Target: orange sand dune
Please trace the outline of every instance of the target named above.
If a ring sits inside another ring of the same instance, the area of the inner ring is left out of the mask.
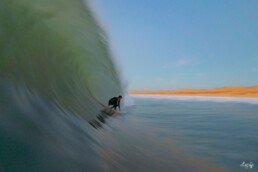
[[[251,86],[247,87],[241,86],[230,86],[217,88],[209,89],[186,89],[166,90],[133,90],[129,91],[129,94],[141,94],[160,95],[180,95],[199,96],[216,96],[235,97],[258,97],[258,85],[256,86]]]

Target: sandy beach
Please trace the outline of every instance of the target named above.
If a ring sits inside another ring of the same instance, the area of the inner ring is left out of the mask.
[[[227,86],[218,88],[208,89],[186,89],[166,90],[130,90],[128,93],[132,95],[142,94],[149,95],[176,95],[195,96],[211,96],[230,97],[257,97],[258,99],[258,85],[254,86],[250,86],[248,87],[240,86]]]

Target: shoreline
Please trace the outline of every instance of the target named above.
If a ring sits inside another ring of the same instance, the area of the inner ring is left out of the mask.
[[[128,91],[128,94],[131,95],[150,95],[169,96],[195,96],[214,97],[229,97],[248,98],[258,98],[258,86],[245,87],[237,86],[233,86],[231,87],[224,87],[209,89],[187,89],[167,90],[132,90]]]
[[[258,100],[258,96],[248,96],[232,95],[197,95],[197,94],[195,95],[191,94],[193,95],[187,94],[139,94],[141,93],[133,94],[129,93],[129,95],[136,96],[169,96],[174,97],[172,96],[176,97],[178,96],[182,97],[186,96],[184,97],[212,97],[216,98],[216,97],[220,98],[218,97],[223,98],[221,97],[226,98],[257,98]]]

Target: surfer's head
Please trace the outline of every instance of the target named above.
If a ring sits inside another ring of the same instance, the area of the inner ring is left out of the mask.
[[[118,97],[119,102],[122,98],[122,96],[120,94]]]

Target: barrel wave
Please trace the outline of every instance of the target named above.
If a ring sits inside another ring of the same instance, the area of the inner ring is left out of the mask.
[[[111,97],[122,94],[121,85],[112,58],[105,32],[96,21],[86,1],[79,0],[0,0],[0,104],[0,171],[99,171],[96,159],[97,155],[90,146],[94,140],[89,133],[92,128],[88,122],[95,119]]]
[[[1,78],[9,80],[14,84],[23,83],[25,86],[54,101],[66,109],[76,113],[88,120],[94,118],[102,106],[105,105],[109,98],[115,95],[121,94],[121,86],[114,65],[112,61],[107,38],[103,29],[99,26],[90,10],[82,0],[25,0],[21,1],[17,0],[2,0],[0,3],[0,35],[1,39],[0,44],[0,55],[1,61],[0,66]]]

